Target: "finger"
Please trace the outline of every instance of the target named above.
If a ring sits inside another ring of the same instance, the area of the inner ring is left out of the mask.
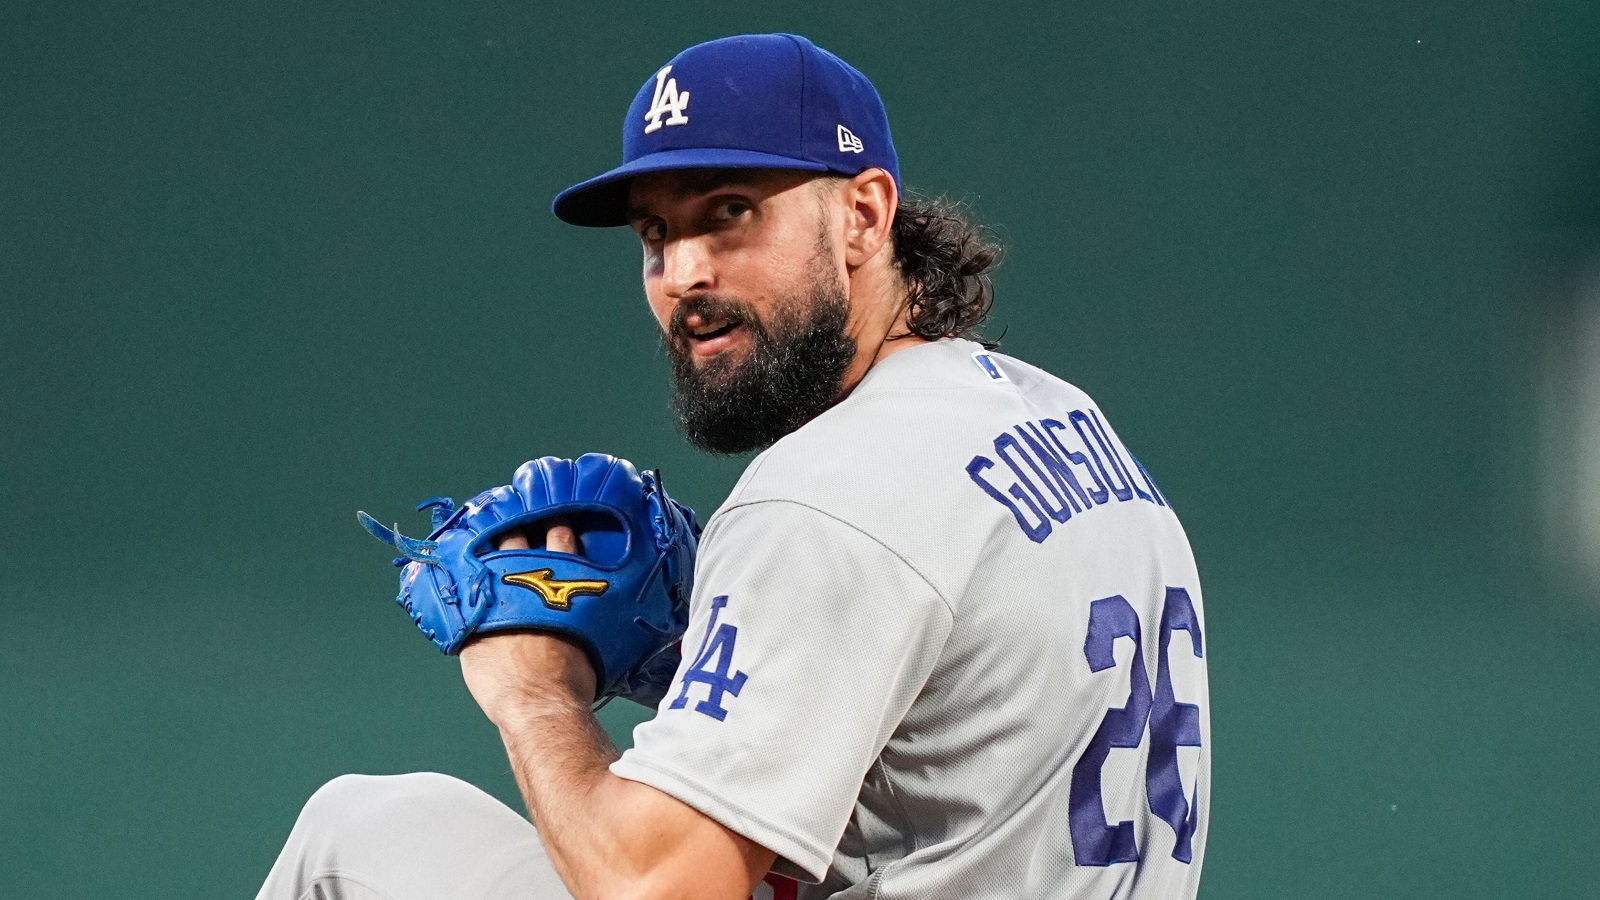
[[[575,533],[565,517],[558,517],[550,520],[545,536],[545,548],[550,551],[573,554],[577,554],[577,542]]]
[[[496,544],[496,550],[525,549],[530,549],[531,545],[525,532],[519,529],[508,532],[497,539]]]

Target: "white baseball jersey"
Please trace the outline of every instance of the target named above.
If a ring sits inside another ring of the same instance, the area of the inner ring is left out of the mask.
[[[1087,395],[1044,371],[960,339],[909,347],[878,362],[846,399],[756,457],[703,535],[683,663],[655,718],[635,729],[635,745],[611,766],[617,775],[656,786],[778,854],[774,870],[800,879],[799,896],[923,900],[931,898],[1192,898],[1196,893],[1207,828],[1210,741],[1202,599],[1192,552],[1167,500]]]

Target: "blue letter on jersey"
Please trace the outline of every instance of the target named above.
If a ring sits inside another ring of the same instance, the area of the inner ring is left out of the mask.
[[[1037,525],[1031,524],[1018,506],[982,477],[981,473],[995,466],[994,462],[986,457],[980,455],[973,457],[966,467],[966,471],[973,482],[995,500],[1010,509],[1017,522],[1029,539],[1037,543],[1042,542],[1051,532],[1052,527],[1050,522],[1028,496],[1014,483],[1010,488],[1011,494],[1026,505],[1039,521]]]
[[[723,693],[738,697],[748,677],[743,671],[730,674],[737,635],[737,627],[724,623],[719,626],[717,622],[721,609],[727,605],[728,595],[719,595],[712,599],[711,614],[701,648],[692,665],[682,678],[682,690],[671,705],[670,709],[681,709],[686,705],[688,692],[693,683],[705,683],[709,689],[707,699],[696,703],[695,710],[720,721],[725,720],[728,711],[721,705]],[[714,657],[716,666],[710,667]]]

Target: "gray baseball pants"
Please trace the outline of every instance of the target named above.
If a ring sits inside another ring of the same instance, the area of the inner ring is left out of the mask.
[[[545,853],[537,831],[527,819],[482,791],[457,779],[434,772],[391,776],[342,775],[322,787],[307,802],[256,900],[572,900]]]

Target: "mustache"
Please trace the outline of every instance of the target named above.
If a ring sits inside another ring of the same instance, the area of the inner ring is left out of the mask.
[[[686,319],[692,314],[706,320],[724,320],[730,323],[759,323],[758,319],[749,303],[738,298],[718,295],[703,294],[681,300],[673,313],[668,328],[668,334],[672,342],[687,346],[690,335]]]

